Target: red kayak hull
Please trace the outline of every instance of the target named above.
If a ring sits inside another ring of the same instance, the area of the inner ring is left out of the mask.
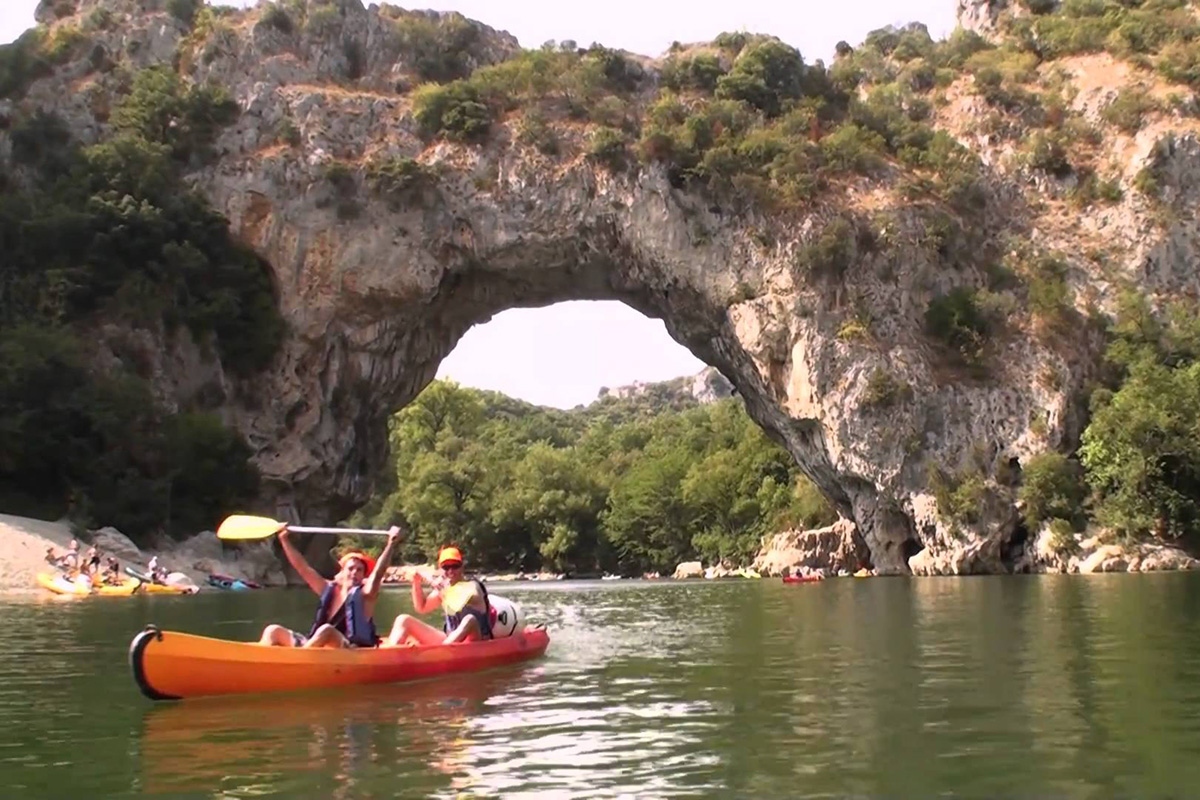
[[[781,579],[785,583],[807,583],[818,582],[824,579],[813,576],[786,576]]]

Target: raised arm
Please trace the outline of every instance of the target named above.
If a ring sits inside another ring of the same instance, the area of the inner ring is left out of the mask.
[[[316,571],[290,542],[291,531],[285,526],[278,536],[285,555],[289,562],[310,588],[319,595],[324,592],[328,582]]]
[[[374,569],[364,584],[364,592],[367,597],[372,598],[376,597],[381,587],[392,557],[395,544],[403,539],[401,529],[397,526],[392,526],[388,532],[388,539],[384,549],[377,560]]]

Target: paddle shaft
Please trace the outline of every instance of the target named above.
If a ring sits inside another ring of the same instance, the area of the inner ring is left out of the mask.
[[[322,533],[343,534],[366,535],[386,535],[390,532],[384,530],[343,528],[309,527],[294,526],[289,525],[288,530],[292,532],[307,533]]]

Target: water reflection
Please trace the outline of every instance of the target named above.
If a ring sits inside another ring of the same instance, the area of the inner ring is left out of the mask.
[[[457,782],[470,741],[466,735],[467,721],[494,699],[499,699],[521,680],[521,667],[404,685],[362,687],[350,690],[223,698],[154,705],[146,710],[139,739],[144,789],[152,794],[221,790],[239,795],[261,794],[263,787],[303,786],[315,796],[343,797],[374,797],[370,787],[381,765],[387,765],[387,784],[402,779],[391,768],[414,761],[444,776],[443,784]],[[408,771],[428,788],[430,771],[409,763]]]

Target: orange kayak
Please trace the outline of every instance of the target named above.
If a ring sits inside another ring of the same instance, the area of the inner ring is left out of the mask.
[[[461,672],[481,670],[540,657],[549,645],[548,633],[542,628],[527,629],[511,637],[462,644],[350,649],[278,647],[164,631],[150,626],[132,639],[129,656],[134,679],[142,693],[153,700],[182,699],[204,696],[291,691],[362,684],[402,682]]]

